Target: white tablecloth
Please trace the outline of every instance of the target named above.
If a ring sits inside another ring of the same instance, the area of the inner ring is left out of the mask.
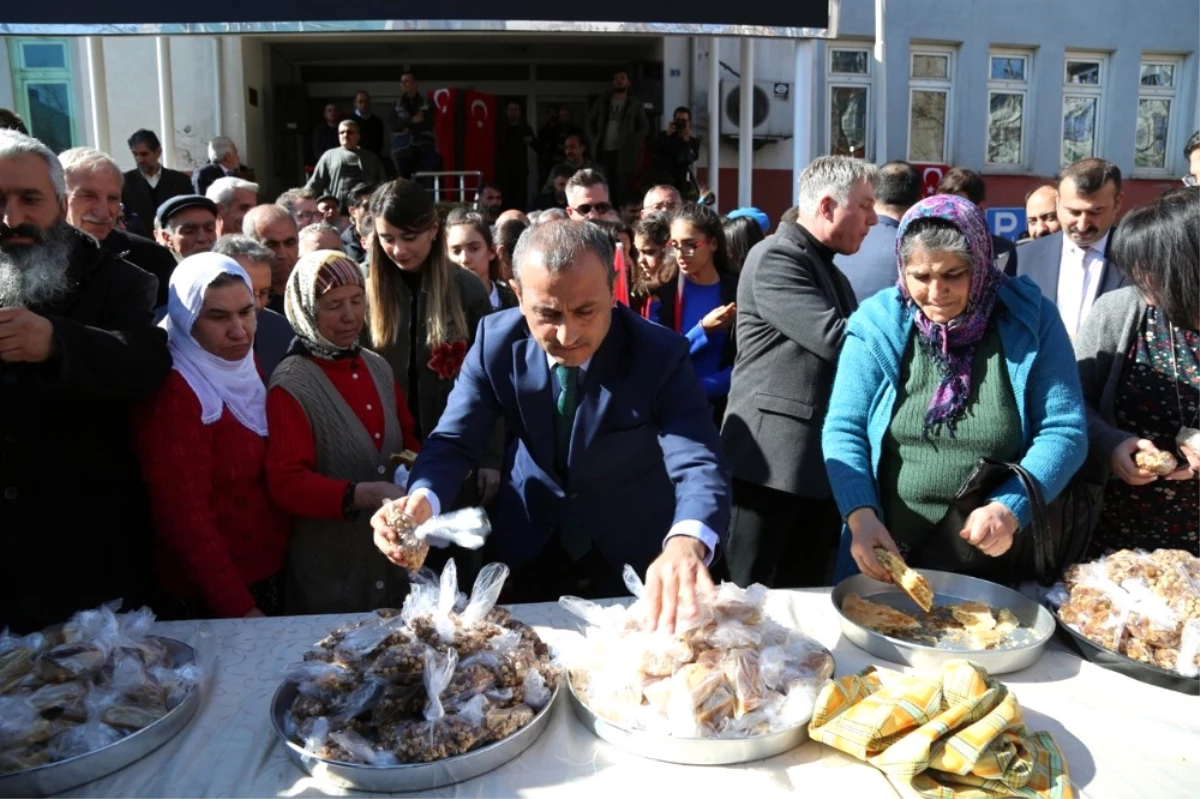
[[[199,631],[208,631],[217,658],[206,701],[187,728],[155,753],[115,774],[71,791],[72,796],[248,797],[341,795],[345,792],[323,786],[291,764],[268,719],[269,704],[285,666],[345,619],[329,616],[158,624],[157,633],[191,642]],[[1000,676],[1018,697],[1030,730],[1049,730],[1064,750],[1078,794],[1089,799],[1192,799],[1200,786],[1200,698],[1156,688],[1096,667],[1053,642],[1036,665],[1021,672]],[[688,767],[649,761],[600,741],[578,723],[563,696],[553,720],[541,739],[514,761],[484,776],[427,794],[448,797],[612,797],[624,794],[738,799],[800,792],[809,797],[899,797],[879,771],[812,741],[773,759],[738,766]],[[826,590],[774,592],[770,614],[818,639],[834,653],[838,676],[856,672],[878,660],[841,638],[837,618]],[[551,646],[570,646],[569,636],[579,635],[577,621],[554,603],[514,607],[514,615],[535,627]]]

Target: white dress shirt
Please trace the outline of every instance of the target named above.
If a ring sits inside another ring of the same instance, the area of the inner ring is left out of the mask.
[[[686,536],[698,539],[708,548],[705,557],[705,564],[710,566],[720,539],[716,532],[701,521],[688,519],[677,522],[671,527],[664,539],[663,546],[671,538],[677,536]],[[429,501],[434,517],[441,514],[441,504],[438,497],[425,488],[420,488],[413,492],[413,497],[423,496]],[[590,365],[591,357],[580,365],[579,381],[582,382]],[[552,376],[554,368],[558,363],[547,353],[547,361]]]
[[[1064,234],[1058,281],[1056,304],[1070,337],[1074,338],[1096,300],[1105,264],[1104,257],[1111,232],[1087,248],[1080,247]]]
[[[489,296],[489,300],[493,310],[499,310],[501,306],[501,302],[497,284],[493,280]]]

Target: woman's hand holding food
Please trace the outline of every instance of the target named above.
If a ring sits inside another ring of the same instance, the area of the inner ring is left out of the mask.
[[[877,580],[888,582],[890,578],[887,571],[882,567],[873,551],[875,547],[881,547],[901,557],[901,554],[890,534],[872,508],[865,507],[854,510],[847,519],[852,538],[850,551],[861,572]]]

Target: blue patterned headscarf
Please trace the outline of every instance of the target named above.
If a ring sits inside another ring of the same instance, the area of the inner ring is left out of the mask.
[[[913,319],[922,349],[933,358],[943,377],[928,406],[924,422],[924,435],[938,434],[943,424],[953,437],[957,421],[964,412],[971,393],[971,375],[975,348],[986,332],[996,303],[998,289],[1008,278],[995,266],[991,237],[982,211],[972,202],[954,195],[938,195],[921,201],[907,212],[900,222],[896,239],[896,252],[901,296]],[[965,236],[971,256],[972,264],[968,303],[964,312],[945,325],[930,320],[915,303],[908,291],[905,279],[905,266],[901,254],[904,239],[911,224],[919,219],[938,219],[950,223]]]

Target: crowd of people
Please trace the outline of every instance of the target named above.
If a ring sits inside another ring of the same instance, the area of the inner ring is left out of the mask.
[[[560,205],[529,213],[505,208],[499,185],[473,207],[441,208],[423,184],[391,175],[371,149],[382,138],[361,92],[352,125],[328,110],[337,146],[321,152],[312,180],[266,204],[232,141],[214,139],[211,163],[189,176],[164,168],[156,135],[138,130],[127,142],[138,168],[124,174],[108,154],[85,147],[56,154],[20,130],[0,130],[0,526],[6,539],[0,625],[32,630],[104,601],[149,602],[163,618],[353,612],[400,604],[410,583],[386,512],[400,509],[419,523],[454,508],[487,507],[494,530],[483,552],[440,546],[428,560],[434,569],[454,556],[465,588],[486,560],[511,566],[504,602],[621,595],[625,563],[643,573],[658,624],[670,628],[716,577],[783,587],[826,585],[858,570],[885,579],[873,549],[882,546],[918,564],[946,508],[980,457],[1022,465],[1050,501],[1076,480],[1095,487],[1093,552],[1133,546],[1197,549],[1200,455],[1175,442],[1179,429],[1200,427],[1200,191],[1192,181],[1123,216],[1121,170],[1100,158],[1077,161],[1030,195],[1030,243],[1015,247],[988,234],[981,178],[956,168],[928,198],[912,165],[820,156],[802,171],[797,205],[775,224],[755,208],[725,216],[662,182],[624,210],[606,176],[626,173],[625,142],[642,128],[621,116],[639,106],[624,76],[587,123],[602,144],[598,166],[549,170]],[[960,536],[986,555],[1001,556],[1031,521],[1031,498],[1013,477],[968,517]],[[415,158],[427,114],[412,74],[407,115]],[[1174,452],[1178,468],[1162,476],[1137,466],[1139,451]],[[80,516],[53,509],[65,500]]]

